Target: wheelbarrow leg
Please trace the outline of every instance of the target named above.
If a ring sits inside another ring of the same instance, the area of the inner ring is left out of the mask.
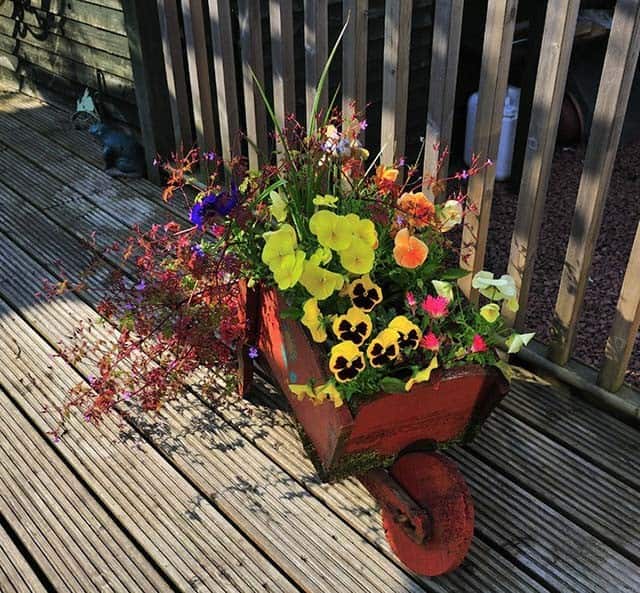
[[[382,521],[386,536],[393,551],[408,568],[421,575],[437,576],[455,569],[465,558],[473,538],[474,518],[472,498],[463,477],[452,460],[437,452],[412,452],[400,456],[387,472],[377,470],[359,478],[382,507]]]

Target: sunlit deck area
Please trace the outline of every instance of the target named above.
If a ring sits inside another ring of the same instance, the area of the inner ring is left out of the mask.
[[[257,389],[249,398],[213,407],[186,386],[183,399],[166,406],[154,419],[126,416],[95,427],[76,417],[59,444],[47,435],[56,418],[45,410],[61,402],[72,385],[90,376],[90,368],[70,365],[54,356],[60,340],[68,339],[79,320],[93,318],[106,272],[89,279],[86,292],[48,302],[36,297],[44,279],[58,279],[61,270],[76,279],[92,259],[89,237],[95,231],[98,246],[126,237],[129,228],[183,215],[178,204],[162,204],[158,187],[144,180],[114,180],[102,171],[100,149],[86,132],[73,129],[69,113],[20,94],[0,96],[0,592],[180,592],[431,593],[638,593],[640,586],[640,431],[591,406],[567,388],[524,372],[472,445],[450,451],[473,491],[477,529],[470,554],[459,569],[446,577],[427,579],[408,573],[388,547],[373,499],[356,479],[323,485],[304,453],[284,397],[268,389]]]

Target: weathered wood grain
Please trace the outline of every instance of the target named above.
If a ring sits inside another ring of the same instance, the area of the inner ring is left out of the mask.
[[[518,2],[514,0],[489,0],[482,56],[478,105],[474,135],[473,151],[480,156],[481,160],[491,159],[495,160],[498,150],[502,121]],[[478,301],[478,292],[470,287],[474,274],[482,269],[485,258],[495,178],[495,165],[485,168],[471,179],[468,187],[469,205],[473,212],[466,216],[463,230],[460,263],[463,268],[472,272],[458,282],[461,288],[473,303]]]
[[[640,226],[639,224],[635,237],[625,274],[617,305],[615,317],[609,334],[598,380],[598,384],[608,390],[614,392],[620,389],[624,381],[625,374],[632,354],[640,324],[640,282],[638,282],[638,275],[640,268]]]
[[[345,32],[342,43],[342,111],[346,116],[353,107],[362,112],[366,107],[367,69],[362,65],[367,64],[368,16],[369,0],[343,0],[343,21],[346,22],[349,18],[349,24]]]
[[[0,590],[7,593],[46,593],[45,585],[43,584],[30,565],[28,561],[21,553],[11,539],[7,531],[0,526]]]
[[[549,355],[554,362],[563,365],[569,360],[572,351],[594,251],[601,224],[602,216],[628,101],[640,50],[640,0],[621,0],[616,6],[593,117],[593,123],[588,142],[572,226],[555,307],[552,338]]]
[[[430,70],[427,121],[424,144],[423,176],[425,180],[437,173],[439,153],[450,148],[458,71],[458,61],[462,28],[463,0],[446,1],[436,0],[435,5],[431,54],[431,66]],[[443,157],[441,165],[443,178],[448,176],[449,156]]]
[[[386,165],[394,163],[396,159],[404,156],[406,136],[407,103],[409,72],[409,58],[412,0],[407,0],[399,2],[386,2],[385,7],[385,34],[382,91],[382,113],[380,145],[381,149],[381,162]]]
[[[538,240],[542,221],[562,102],[565,95],[565,89],[579,6],[579,0],[567,0],[548,5],[545,22],[525,154],[516,215],[507,272],[514,278],[518,292],[519,311],[515,313],[503,306],[502,315],[521,332],[525,320],[529,291],[533,277]]]

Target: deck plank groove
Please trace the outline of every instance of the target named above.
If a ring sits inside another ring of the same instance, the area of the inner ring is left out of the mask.
[[[11,397],[0,392],[0,471],[0,485],[10,481],[12,498],[2,490],[3,515],[37,564],[58,591],[81,591],[102,584],[97,551],[103,545],[107,556],[118,560],[118,540],[134,555],[143,550],[162,585],[177,591],[385,592],[481,593],[629,593],[640,590],[640,512],[634,503],[640,489],[639,432],[553,387],[540,383],[518,383],[471,448],[452,451],[471,487],[476,501],[477,535],[468,558],[458,571],[441,579],[420,579],[404,571],[386,544],[373,499],[355,479],[335,484],[320,484],[302,448],[281,397],[264,386],[247,400],[212,409],[192,391],[163,410],[152,424],[134,416],[123,434],[114,418],[98,429],[74,419],[71,432],[54,448],[44,439],[52,418],[41,413],[44,405],[59,402],[71,385],[92,372],[86,365],[73,368],[52,356],[58,339],[64,339],[80,318],[91,318],[108,270],[118,262],[112,257],[83,294],[47,303],[33,298],[44,277],[54,278],[61,268],[73,278],[92,260],[86,240],[93,229],[100,228],[99,247],[125,235],[127,227],[172,215],[166,205],[148,199],[159,191],[148,183],[113,181],[100,170],[100,152],[85,132],[65,129],[65,111],[15,95],[0,99],[0,361],[0,384]],[[42,592],[45,588],[0,527],[0,582],[24,573],[24,579],[6,590]],[[116,588],[129,579],[143,585],[140,560],[112,569],[109,584]],[[83,495],[68,502],[76,487],[57,482],[54,467],[71,475]],[[71,572],[73,566],[94,578],[81,584]],[[39,514],[40,524],[23,512],[25,505]],[[88,540],[88,533],[98,530],[99,538]],[[19,481],[28,470],[32,482]],[[10,434],[20,435],[15,444],[6,437]],[[53,548],[62,558],[45,553]]]

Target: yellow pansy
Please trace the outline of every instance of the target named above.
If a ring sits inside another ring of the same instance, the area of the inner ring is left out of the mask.
[[[432,280],[432,284],[438,296],[446,298],[450,302],[454,301],[453,289],[452,284],[448,282],[436,280]]]
[[[374,223],[369,219],[363,219],[352,213],[344,217],[353,234],[354,241],[358,241],[364,243],[372,249],[376,249],[378,246],[378,235]]]
[[[288,203],[286,199],[280,193],[275,191],[270,192],[271,205],[269,208],[271,215],[279,222],[283,222],[286,220],[288,211]]]
[[[262,253],[262,261],[273,270],[274,267],[278,267],[282,259],[286,256],[293,254],[297,246],[297,237],[294,228],[288,224],[282,224],[278,230],[264,234],[265,244]]]
[[[345,222],[345,216],[339,216],[328,210],[320,210],[312,215],[309,221],[309,229],[315,235],[322,246],[327,247],[336,251],[341,251],[349,248],[352,242],[352,233],[350,228]]]
[[[343,405],[344,402],[340,393],[333,382],[329,381],[315,390],[315,394],[319,404],[327,400],[331,400],[336,408],[337,408]]]
[[[369,274],[354,280],[348,285],[347,292],[353,305],[361,309],[366,312],[370,312],[374,307],[382,301],[383,297],[381,288],[371,280]]]
[[[350,381],[356,377],[365,367],[365,362],[363,354],[353,342],[347,341],[334,345],[331,350],[329,362],[329,367],[334,376],[337,381],[342,383]]]
[[[323,318],[322,314],[319,308],[317,299],[313,298],[309,298],[303,305],[303,311],[304,315],[301,319],[301,323],[310,331],[312,338],[315,342],[320,343],[325,342],[327,338],[327,333],[322,322]]]
[[[480,314],[484,319],[490,323],[494,323],[498,318],[500,314],[500,307],[495,303],[491,303],[483,306],[480,310]]]
[[[389,323],[388,327],[397,331],[400,335],[398,342],[401,348],[407,348],[416,349],[422,336],[422,332],[420,328],[406,317],[407,316],[402,316],[397,316]]]
[[[368,274],[372,270],[375,259],[375,252],[366,244],[358,240],[354,240],[348,249],[339,251],[340,258],[340,262],[344,269],[353,274]]]
[[[357,307],[351,307],[346,314],[336,317],[333,322],[332,328],[335,335],[342,341],[350,341],[358,345],[362,345],[371,334],[372,330],[372,322],[370,316]]]
[[[321,195],[318,194],[313,200],[313,204],[319,206],[325,206],[331,208],[335,208],[338,201],[338,197],[329,194]]]
[[[438,228],[442,233],[447,232],[462,222],[463,214],[463,208],[461,203],[456,200],[447,200],[436,212],[436,223]]]
[[[405,386],[405,391],[410,391],[416,383],[425,382],[429,381],[432,373],[438,366],[438,361],[436,356],[434,356],[431,361],[429,365],[425,368],[417,372],[412,378],[408,380]]]
[[[332,251],[328,248],[324,247],[320,247],[310,256],[309,260],[313,263],[317,265],[324,265],[330,262],[332,258]]]
[[[324,300],[331,296],[333,292],[342,288],[344,281],[343,277],[339,274],[324,269],[316,264],[309,261],[305,261],[303,270],[300,278],[300,282],[307,290],[311,295],[319,300]]]
[[[280,290],[286,290],[296,285],[300,278],[303,272],[306,254],[300,250],[296,250],[294,253],[283,256],[277,265],[271,267],[275,282]]]
[[[367,356],[372,367],[381,367],[392,362],[397,359],[400,353],[400,347],[399,343],[400,335],[397,330],[390,328],[385,328],[371,342],[367,350]]]

